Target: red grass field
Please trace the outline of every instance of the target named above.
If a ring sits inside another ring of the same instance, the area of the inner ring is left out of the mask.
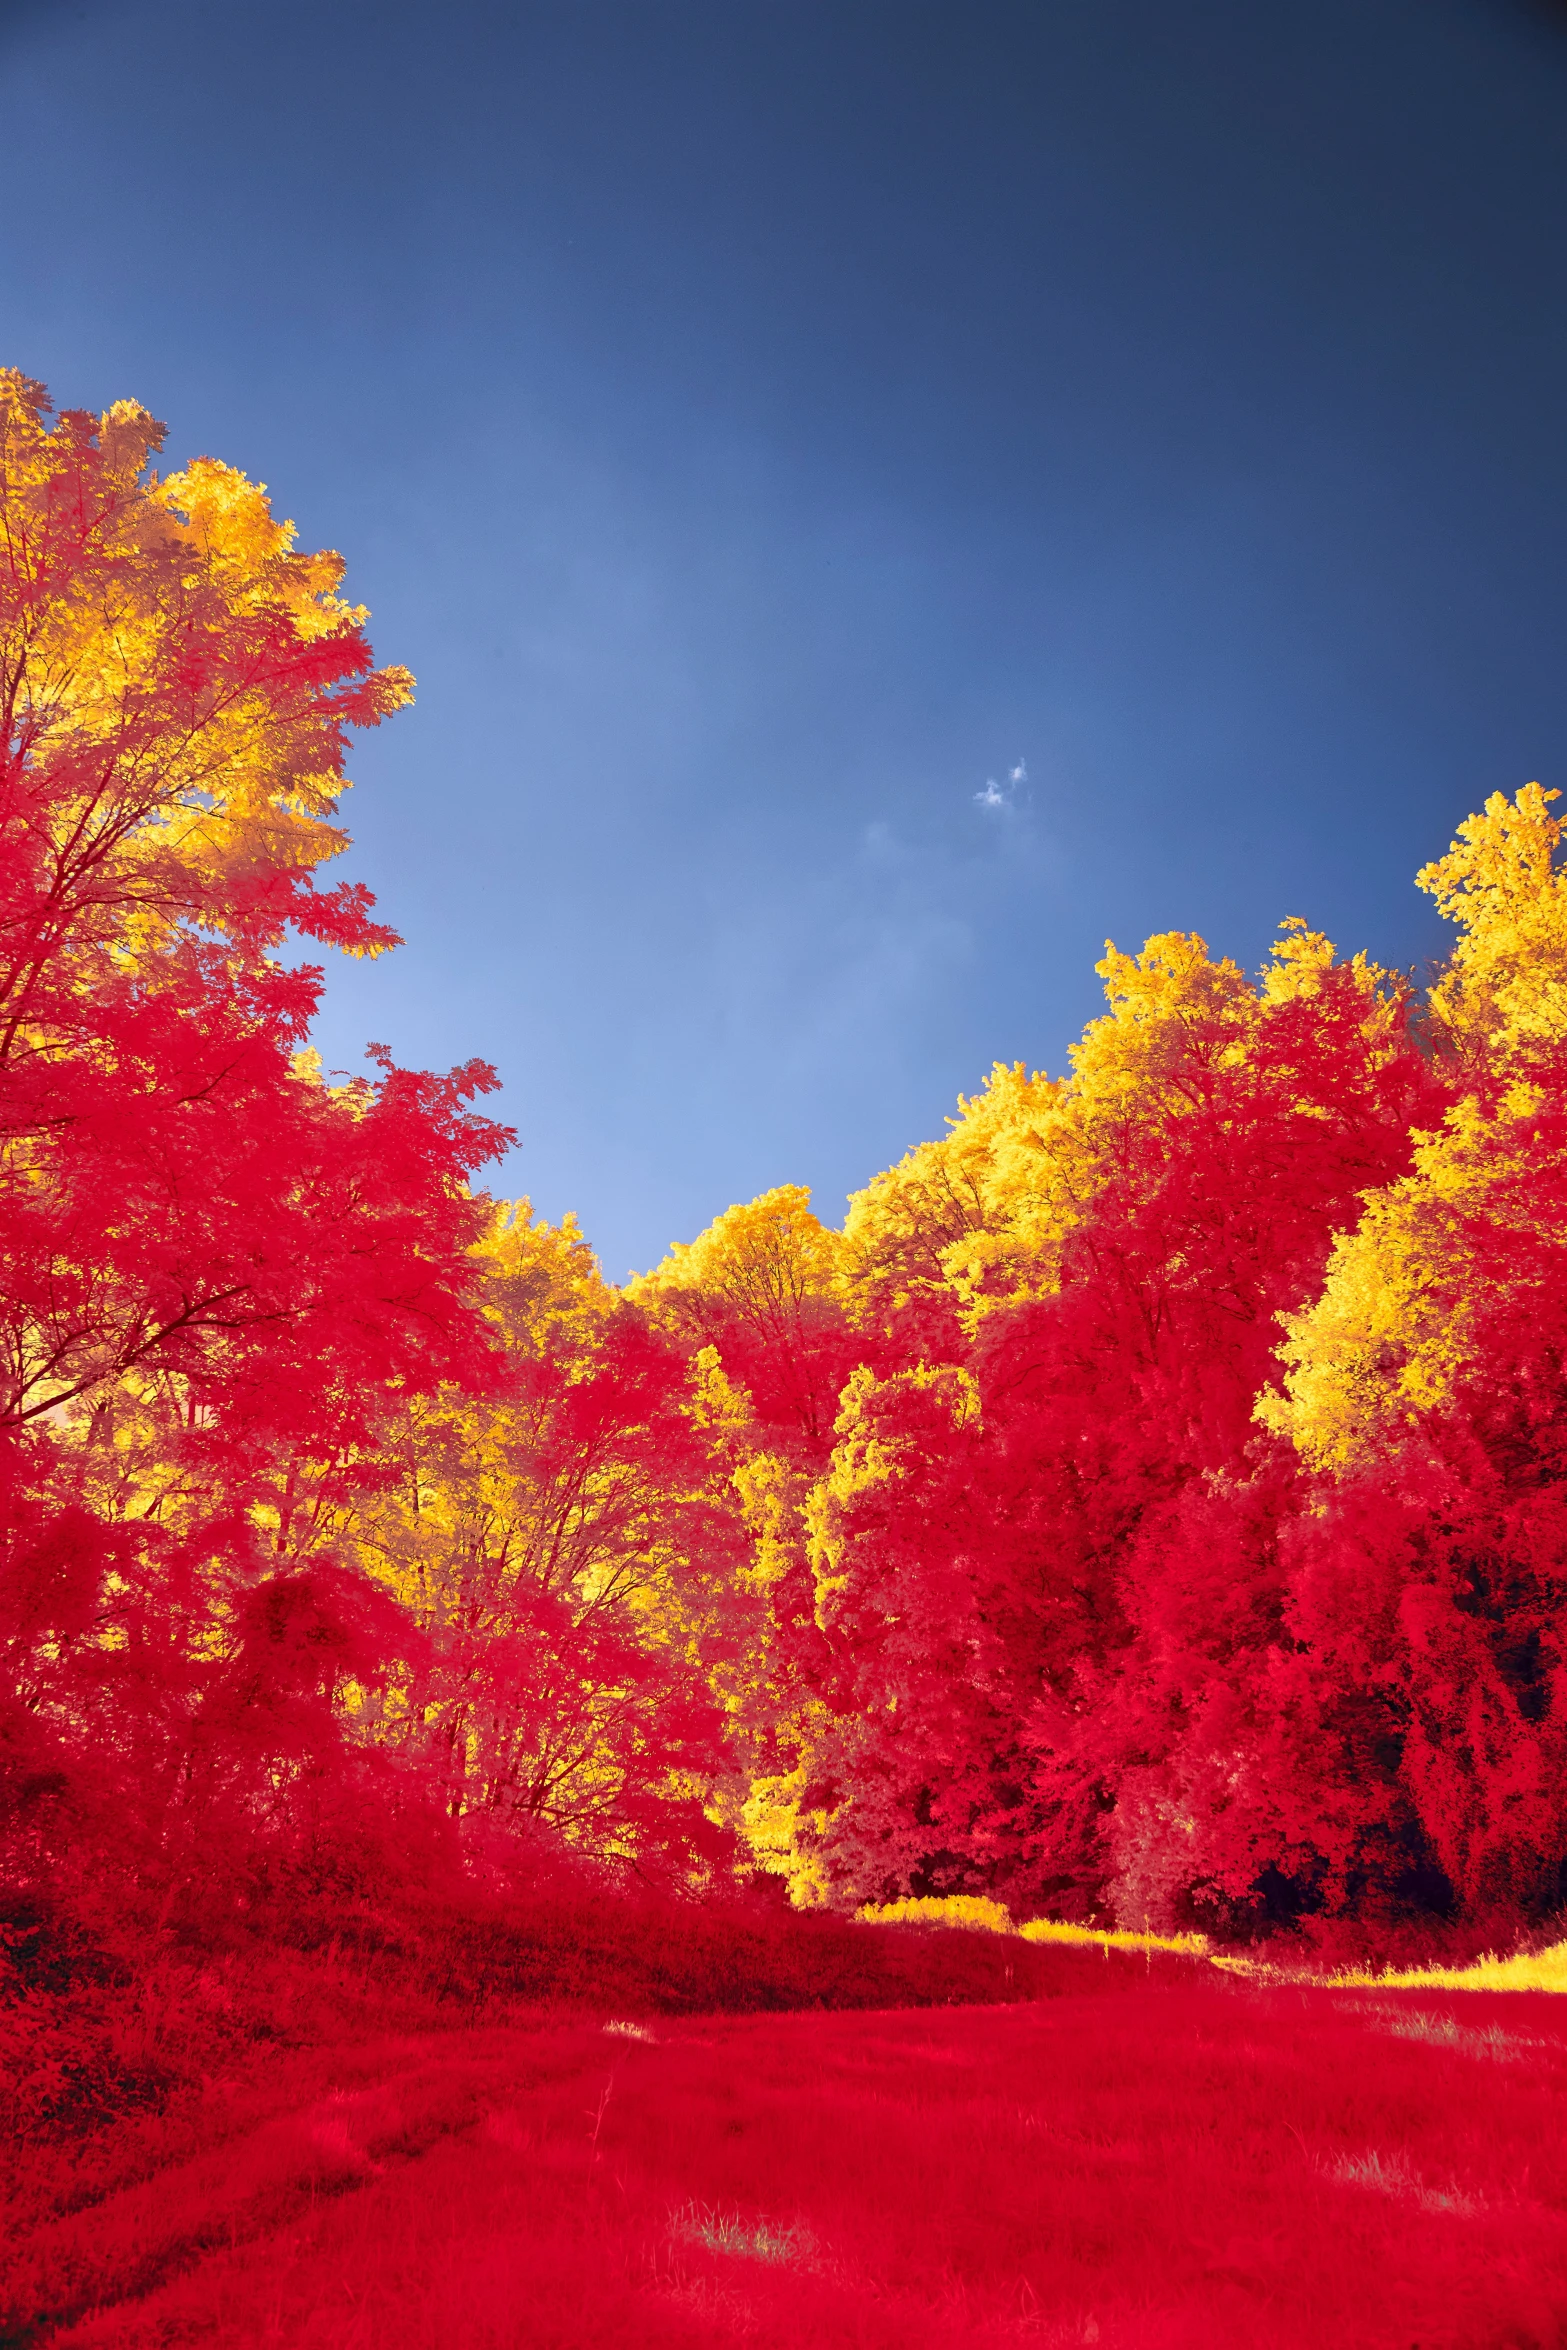
[[[502,2345],[772,2345],[1085,2344],[1112,2350],[1541,2350],[1567,2341],[1567,2013],[1552,1996],[1262,1986],[1184,1961],[1056,1951],[1033,1998],[1012,2005],[632,2018],[534,2010],[503,2024],[282,2051],[204,2086],[177,2125],[126,2122],[79,2147],[75,2212],[38,2172],[18,2180],[1,2339],[57,2345],[363,2345],[365,2350],[501,2350]]]

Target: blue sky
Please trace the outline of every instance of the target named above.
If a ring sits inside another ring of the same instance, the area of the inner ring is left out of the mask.
[[[0,0],[0,353],[80,407],[134,395],[168,422],[170,459],[207,450],[264,479],[307,543],[340,547],[379,654],[417,672],[419,706],[357,749],[352,866],[408,941],[395,958],[333,972],[318,1041],[340,1067],[381,1038],[409,1063],[493,1059],[521,1142],[496,1187],[578,1215],[614,1278],[773,1183],[809,1182],[821,1214],[924,1136],[999,1057],[1056,1069],[1096,1004],[1101,947],[1179,926],[1253,966],[1286,913],[1405,965],[1442,943],[1410,876],[1490,790],[1567,782],[1567,33],[1521,0],[1028,0],[674,0],[415,7],[398,0]]]

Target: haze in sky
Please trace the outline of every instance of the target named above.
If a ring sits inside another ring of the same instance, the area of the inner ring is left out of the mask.
[[[77,407],[135,396],[169,422],[169,461],[208,451],[266,481],[307,544],[341,547],[380,657],[416,671],[419,705],[356,750],[352,865],[408,942],[394,959],[333,971],[319,1039],[331,1065],[355,1068],[370,1037],[416,1064],[493,1059],[521,1142],[495,1180],[554,1219],[573,1208],[614,1279],[774,1183],[807,1181],[826,1219],[1006,1059],[1057,1069],[1097,1000],[1102,944],[1183,927],[1254,967],[1285,914],[1405,965],[1443,944],[1411,877],[1490,791],[1567,783],[1567,34],[1521,0],[946,0],[506,0],[107,0],[0,9],[0,353]]]

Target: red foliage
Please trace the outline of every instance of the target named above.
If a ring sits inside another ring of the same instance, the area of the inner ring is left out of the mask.
[[[407,698],[397,674],[375,674],[358,616],[335,602],[336,560],[295,556],[250,484],[206,464],[162,488],[140,470],[160,431],[136,409],[49,423],[41,395],[14,375],[0,377],[5,564],[0,565],[0,1635],[6,1642],[4,1845],[8,1901],[17,1917],[65,1901],[86,1931],[160,1920],[199,1877],[248,1868],[302,1787],[346,1766],[334,1694],[407,1636],[401,1613],[348,1571],[264,1542],[252,1506],[281,1461],[342,1461],[367,1442],[387,1399],[497,1376],[470,1251],[484,1219],[467,1179],[507,1138],[469,1105],[496,1081],[478,1062],[443,1078],[401,1070],[377,1047],[378,1077],[330,1092],[299,1058],[322,976],[272,959],[286,926],[361,953],[388,944],[362,887],[317,893],[311,869],[342,844],[325,819],[341,786],[345,733]]]
[[[332,1088],[304,1048],[323,977],[278,955],[291,933],[364,954],[392,944],[360,885],[323,891],[347,736],[408,699],[403,673],[377,670],[333,557],[299,555],[253,485],[205,459],[166,483],[147,470],[161,431],[136,408],[61,418],[14,372],[0,377],[0,1850],[15,1945],[108,1976],[166,1935],[228,1932],[240,1918],[356,1916],[412,1889],[586,1867],[710,1888],[747,1848],[807,1905],[984,1891],[1014,1906],[1232,1934],[1540,1920],[1563,1899],[1567,1861],[1567,1272],[1550,1203],[1567,1173],[1567,1050],[1553,1011],[1567,947],[1556,824],[1540,794],[1492,804],[1427,881],[1469,934],[1427,1003],[1293,923],[1257,984],[1180,933],[1103,962],[1110,1004],[1059,1083],[998,1069],[985,1096],[825,1230],[796,1186],[734,1209],[624,1294],[606,1289],[578,1235],[496,1212],[471,1183],[508,1136],[475,1108],[493,1072],[410,1073],[371,1046],[372,1077]]]
[[[1032,1908],[1116,1911],[1126,1923],[1253,1925],[1318,1897],[1326,1870],[1315,1850],[1306,1868],[1283,1825],[1262,1820],[1248,1781],[1262,1778],[1286,1813],[1321,1776],[1302,1743],[1285,1788],[1277,1784],[1280,1692],[1300,1636],[1286,1624],[1290,1577],[1279,1548],[1305,1497],[1293,1453],[1257,1430],[1252,1413],[1279,1341],[1277,1315],[1315,1294],[1335,1232],[1354,1222],[1362,1193],[1406,1171],[1412,1125],[1440,1117],[1443,1093],[1395,1025],[1370,1019],[1359,974],[1333,966],[1310,992],[1265,1005],[1243,1052],[1219,1019],[1187,1021],[1158,1093],[1145,1090],[1065,1242],[1055,1294],[985,1313],[961,1370],[898,1376],[847,1393],[836,1471],[816,1520],[831,1558],[818,1568],[817,1620],[836,1662],[833,1732],[817,1738],[805,1807],[826,1815],[813,1864],[846,1900],[988,1888]],[[1398,1803],[1404,1875],[1429,1859],[1406,1797]]]

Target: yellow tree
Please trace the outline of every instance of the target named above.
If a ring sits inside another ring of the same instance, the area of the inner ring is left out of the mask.
[[[1320,1297],[1286,1320],[1284,1393],[1263,1396],[1259,1416],[1292,1438],[1313,1464],[1343,1472],[1394,1454],[1461,1395],[1495,1377],[1492,1341],[1501,1325],[1553,1327],[1567,1259],[1554,1207],[1564,1170],[1558,1104],[1567,1047],[1567,875],[1559,861],[1563,826],[1549,811],[1552,794],[1531,783],[1511,802],[1495,794],[1482,813],[1466,820],[1448,853],[1416,877],[1461,935],[1429,998],[1435,1033],[1463,1089],[1439,1128],[1421,1137],[1412,1173],[1370,1199],[1363,1220],[1335,1243]]]
[[[427,1647],[402,1683],[367,1705],[363,1727],[436,1787],[444,1808],[493,1859],[543,1838],[581,1856],[660,1873],[708,1866],[725,1847],[715,1816],[729,1764],[712,1683],[744,1643],[741,1532],[722,1429],[706,1406],[712,1385],[650,1327],[646,1315],[607,1286],[571,1219],[552,1229],[523,1204],[497,1211],[482,1247],[487,1314],[506,1351],[510,1375],[491,1396],[447,1395],[413,1405],[385,1430],[386,1484],[355,1506],[350,1530],[358,1558],[408,1610]]]
[[[862,1319],[950,1350],[959,1329],[970,1334],[988,1311],[1054,1294],[1061,1284],[1064,1252],[1106,1186],[1157,1182],[1163,1170],[1145,1157],[1149,1134],[1208,1111],[1217,1091],[1255,1052],[1270,1010],[1317,987],[1334,960],[1329,942],[1292,921],[1255,989],[1232,961],[1211,959],[1202,938],[1177,932],[1153,937],[1135,957],[1109,943],[1097,967],[1110,1007],[1070,1050],[1070,1075],[1055,1079],[998,1063],[980,1094],[962,1100],[948,1136],[919,1146],[850,1201],[843,1267]],[[1366,1019],[1381,1025],[1391,1052],[1398,1015],[1383,974],[1360,957],[1353,965]]]
[[[627,1293],[691,1348],[714,1347],[728,1377],[745,1387],[761,1417],[785,1447],[819,1458],[829,1448],[839,1392],[854,1358],[846,1342],[840,1273],[842,1239],[814,1216],[806,1187],[785,1185],[725,1211],[691,1244],[676,1244],[655,1271],[632,1279]]]

